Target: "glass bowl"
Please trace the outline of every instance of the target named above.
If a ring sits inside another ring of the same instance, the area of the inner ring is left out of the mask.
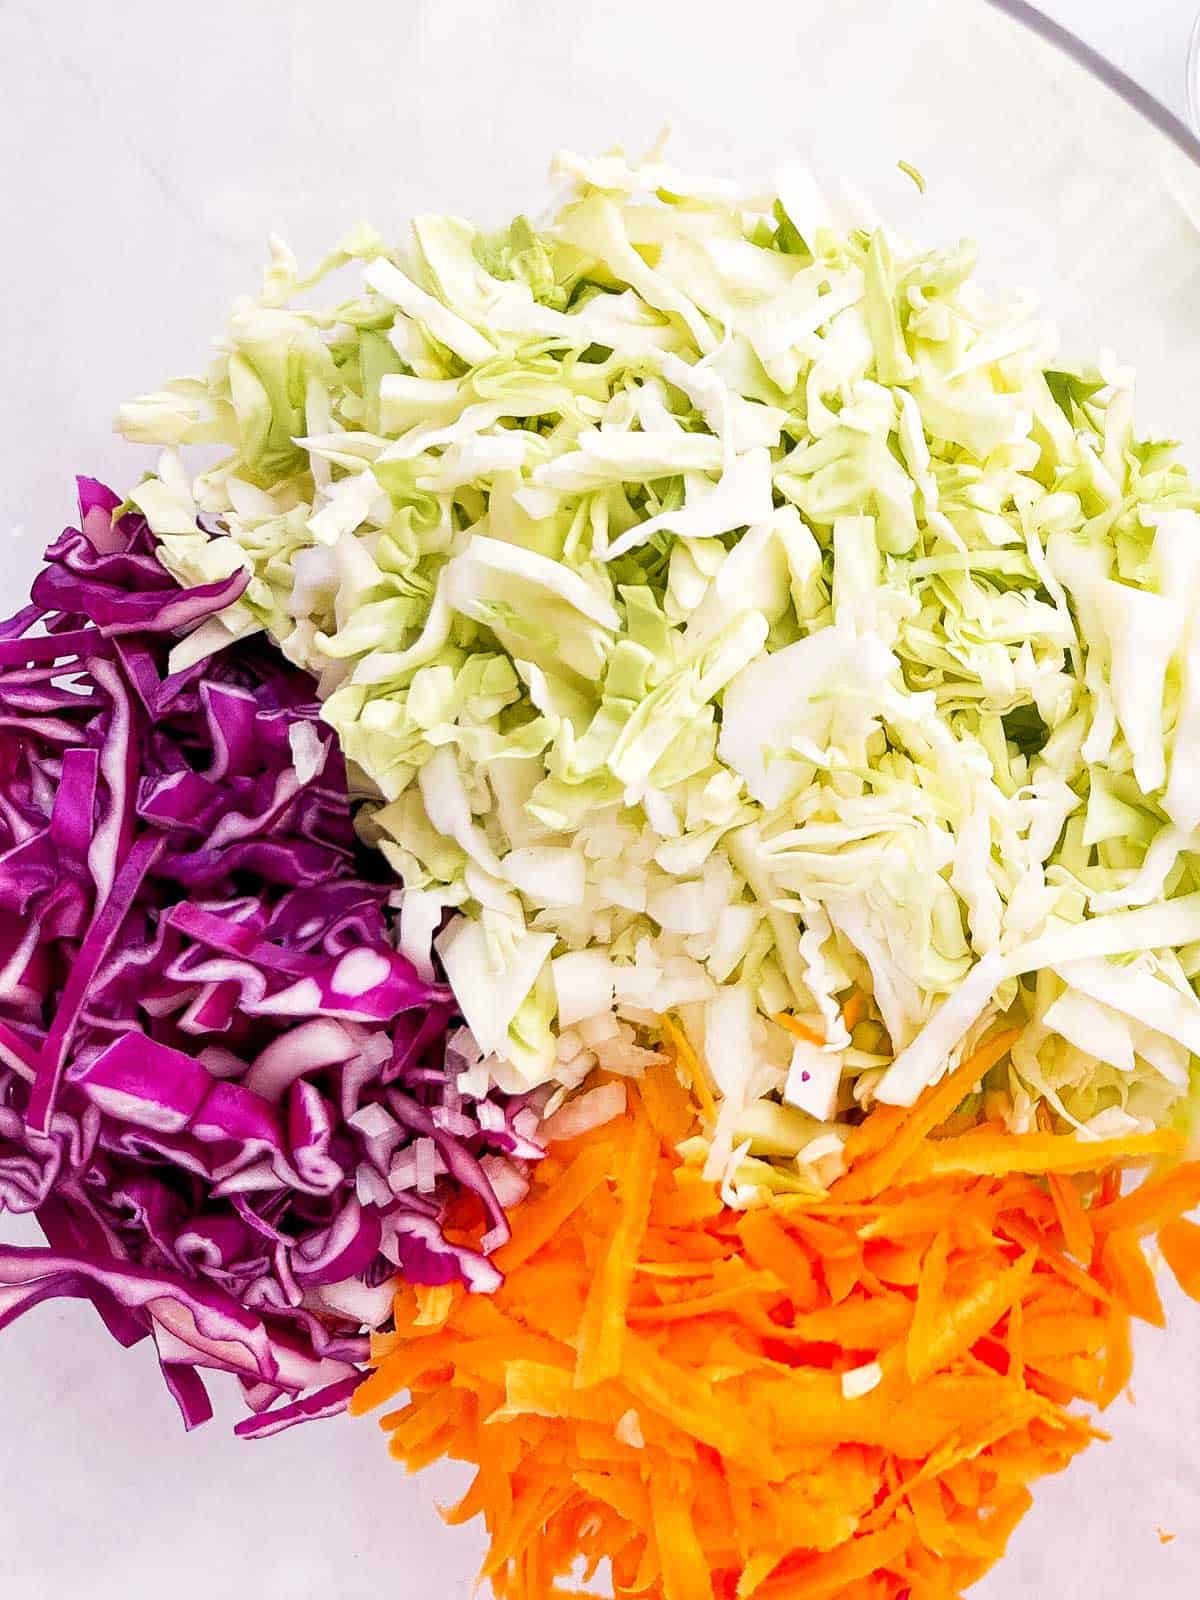
[[[108,432],[118,401],[199,365],[235,294],[255,285],[270,230],[310,258],[363,215],[388,231],[419,209],[449,209],[497,222],[542,203],[548,158],[558,146],[643,148],[670,122],[672,157],[684,166],[751,176],[798,152],[826,180],[848,179],[881,213],[918,238],[977,237],[986,280],[1035,289],[1062,329],[1068,355],[1110,346],[1139,369],[1142,423],[1200,442],[1200,148],[1185,129],[1097,57],[1025,6],[970,0],[735,0],[620,0],[570,8],[535,0],[366,0],[335,9],[309,0],[214,0],[202,9],[131,0],[114,9],[71,0],[55,8],[5,8],[0,134],[9,153],[0,434],[5,440],[0,526],[15,532],[0,581],[10,611],[19,603],[45,543],[71,514],[71,474],[82,470],[127,487],[149,459]],[[3,1336],[7,1410],[0,1449],[10,1538],[0,1541],[0,1580],[25,1579],[31,1592],[74,1594],[85,1570],[92,1600],[149,1592],[169,1574],[173,1595],[356,1600],[392,1589],[412,1600],[466,1600],[480,1550],[471,1531],[443,1529],[433,1503],[452,1499],[460,1477],[450,1469],[414,1482],[393,1466],[369,1423],[324,1424],[254,1448],[233,1443],[221,1420],[184,1441],[144,1350],[125,1355],[107,1342],[83,1305],[43,1311]],[[1043,1488],[1006,1561],[975,1593],[990,1600],[1023,1595],[1180,1597],[1196,1593],[1189,1534],[1200,1530],[1200,1312],[1172,1298],[1173,1330],[1141,1339],[1136,1410],[1119,1401],[1110,1424],[1116,1439]],[[924,196],[895,165],[902,159],[925,174]],[[1183,1536],[1160,1547],[1156,1526]]]

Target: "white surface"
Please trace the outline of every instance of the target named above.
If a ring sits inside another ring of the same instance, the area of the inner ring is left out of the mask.
[[[496,220],[541,199],[544,162],[558,143],[645,142],[670,115],[679,158],[750,173],[792,148],[876,182],[886,210],[901,209],[930,237],[967,230],[983,238],[989,278],[1037,284],[1081,348],[1105,338],[1139,361],[1148,409],[1200,441],[1200,247],[1184,214],[1161,198],[1164,159],[1118,105],[1097,100],[1075,72],[961,0],[842,0],[783,6],[762,0],[620,0],[576,8],[524,0],[360,0],[342,7],[284,0],[35,4],[0,4],[0,128],[8,244],[0,318],[6,373],[0,389],[0,530],[25,527],[0,573],[13,606],[44,542],[71,513],[70,473],[83,469],[127,486],[145,458],[109,437],[108,420],[120,398],[198,364],[233,295],[255,282],[266,232],[278,228],[307,256],[363,214],[389,229],[417,208],[451,207]],[[431,1510],[454,1476],[411,1482],[389,1462],[371,1424],[321,1424],[254,1447],[234,1444],[219,1421],[185,1440],[146,1351],[117,1351],[86,1307],[43,1307],[0,1338],[5,1418],[0,1440],[0,1592],[113,1600],[404,1596],[406,1600],[466,1600],[479,1546],[471,1531],[443,1529]],[[989,1600],[1194,1596],[1200,1521],[1200,1315],[1176,1304],[1174,1331],[1142,1339],[1137,1409],[1119,1403],[1111,1422],[1117,1440],[1044,1489],[1006,1565],[977,1592]],[[1127,42],[1147,79],[1166,45],[1153,29],[1175,4],[1062,4],[1058,14],[1091,12],[1096,43]],[[919,203],[890,166],[904,154],[931,177],[930,199]],[[1157,1523],[1181,1536],[1162,1549]],[[4,1218],[6,1237],[32,1235]]]

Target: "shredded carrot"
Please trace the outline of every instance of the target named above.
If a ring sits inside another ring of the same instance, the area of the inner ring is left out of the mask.
[[[1100,1263],[1103,1276],[1120,1303],[1124,1304],[1133,1315],[1155,1326],[1165,1326],[1165,1316],[1153,1275],[1136,1234],[1131,1230],[1119,1230],[1107,1236],[1101,1251]]]
[[[418,1306],[418,1314],[414,1320],[414,1326],[436,1328],[443,1324],[453,1304],[453,1288],[448,1284],[440,1285],[414,1285],[414,1292]]]
[[[674,1147],[687,1137],[692,1130],[695,1118],[695,1104],[673,1071],[650,1073],[642,1082],[642,1101],[646,1114],[662,1142],[669,1147]]]
[[[654,1534],[658,1549],[658,1563],[661,1568],[665,1600],[711,1600],[712,1592],[711,1578],[694,1525],[688,1491],[695,1488],[688,1474],[681,1472],[669,1476],[664,1472],[651,1475],[649,1484]],[[663,1551],[672,1552],[674,1559],[663,1560]]]
[[[1177,1535],[1158,1527],[1156,1531],[1160,1544],[1164,1545],[1168,1545],[1176,1539]]]
[[[1180,1286],[1191,1298],[1200,1300],[1200,1226],[1181,1218],[1177,1218],[1166,1223],[1158,1232],[1158,1242],[1164,1258],[1174,1274]]]
[[[1071,1179],[1056,1173],[1050,1173],[1047,1179],[1048,1187],[1066,1246],[1076,1259],[1086,1264],[1091,1261],[1095,1246],[1095,1232],[1079,1194],[1078,1189]]]
[[[895,1108],[881,1106],[861,1126],[859,1140],[847,1149],[851,1159],[866,1151],[872,1141],[862,1130],[868,1129],[876,1117],[884,1118],[886,1141],[876,1149],[870,1162],[860,1160],[853,1171],[836,1186],[835,1193],[842,1199],[865,1198],[886,1188],[920,1147],[928,1134],[945,1122],[978,1081],[1008,1052],[1020,1030],[1010,1029],[993,1036],[975,1051],[951,1073],[898,1117],[883,1115]]]
[[[888,1145],[860,1142],[866,1177],[828,1197],[767,1197],[752,1210],[736,1212],[676,1153],[687,1107],[673,1065],[653,1067],[622,1118],[549,1153],[497,1259],[508,1275],[494,1297],[399,1290],[394,1331],[373,1340],[373,1372],[352,1403],[360,1413],[409,1390],[408,1404],[383,1416],[392,1453],[412,1468],[442,1454],[474,1465],[475,1481],[448,1519],[484,1518],[490,1546],[484,1570],[499,1600],[572,1600],[579,1579],[609,1561],[617,1600],[954,1600],[995,1562],[1030,1502],[1029,1483],[1064,1467],[1099,1434],[1078,1404],[1106,1405],[1129,1381],[1131,1317],[1157,1320],[1162,1310],[1138,1237],[1153,1227],[1186,1290],[1200,1292],[1200,1229],[1178,1221],[1195,1191],[1189,1179],[1155,1178],[1124,1200],[1107,1172],[1175,1149],[1171,1137],[1083,1142],[1045,1132],[1015,1137],[995,1128],[931,1140],[961,1094],[1009,1044],[999,1034],[955,1076],[897,1119],[884,1107],[867,1121],[902,1130],[900,1164],[876,1159]],[[1097,1180],[1077,1188],[1068,1175],[1087,1170]]]
[[[568,1170],[559,1177],[552,1187],[540,1187],[538,1196],[522,1209],[523,1226],[519,1237],[514,1237],[496,1253],[495,1264],[501,1272],[509,1273],[536,1254],[561,1231],[572,1215],[603,1182],[613,1165],[613,1151],[611,1146],[603,1142],[585,1148]]]
[[[791,1013],[781,1011],[772,1017],[775,1022],[800,1040],[822,1047],[826,1042],[825,1035],[813,1029]]]
[[[1036,1351],[1036,1327],[1027,1336],[1023,1303],[1019,1299],[1010,1308],[1008,1319],[1007,1348],[1008,1356],[1008,1376],[1018,1383],[1024,1384],[1026,1373],[1026,1350]],[[1085,1324],[1089,1329],[1095,1318],[1087,1318]]]
[[[872,1111],[859,1125],[852,1129],[844,1147],[844,1153],[848,1162],[860,1165],[870,1156],[884,1149],[896,1133],[904,1124],[909,1114],[909,1108],[880,1103]]]
[[[1200,1206],[1200,1161],[1188,1161],[1155,1175],[1125,1197],[1109,1199],[1092,1212],[1091,1221],[1097,1232],[1131,1228],[1139,1233],[1154,1231],[1167,1221]]]
[[[854,1029],[863,1018],[866,1013],[866,997],[861,989],[855,988],[842,1007],[842,1022],[847,1032],[852,1033]]]
[[[1044,1232],[1013,1216],[1006,1216],[1000,1220],[1004,1233],[1016,1243],[1027,1248],[1037,1248],[1043,1264],[1080,1292],[1099,1302],[1111,1303],[1112,1298],[1107,1289],[1090,1272],[1078,1266],[1049,1243]]]
[[[1011,1173],[1041,1174],[1090,1172],[1115,1162],[1135,1163],[1180,1154],[1184,1144],[1183,1136],[1171,1130],[1104,1140],[1085,1141],[1073,1135],[1033,1133],[1016,1135],[984,1125],[974,1132],[925,1143],[911,1158],[908,1170],[917,1182],[954,1174],[1000,1176]]]
[[[908,1336],[906,1358],[909,1376],[916,1383],[951,1364],[968,1353],[1014,1306],[1021,1303],[1036,1261],[1036,1252],[1030,1251],[1013,1266],[1001,1269],[980,1282],[969,1294],[947,1296],[943,1283],[936,1290],[938,1302],[922,1317],[922,1292],[925,1287],[924,1280],[918,1291],[918,1318],[920,1322],[920,1337],[916,1337],[919,1322],[915,1320]]]
[[[581,1388],[617,1376],[621,1368],[621,1347],[626,1328],[629,1298],[643,1239],[648,1223],[658,1141],[654,1128],[646,1115],[636,1119],[617,1191],[623,1212],[592,1278],[579,1327],[575,1377]]]
[[[816,1304],[819,1294],[814,1267],[808,1254],[771,1211],[763,1208],[745,1212],[738,1223],[738,1232],[746,1255],[755,1266],[774,1273],[795,1305],[802,1310]]]
[[[670,1015],[664,1015],[660,1020],[661,1029],[676,1059],[685,1073],[702,1111],[709,1119],[715,1119],[716,1111],[706,1068],[700,1061],[682,1027]]]
[[[1090,1263],[1095,1250],[1095,1232],[1082,1200],[1077,1182],[1072,1177],[1050,1172],[1047,1176],[1047,1186],[1067,1248],[1080,1261]],[[1054,1131],[1049,1108],[1043,1103],[1038,1109],[1038,1127],[1044,1132]]]

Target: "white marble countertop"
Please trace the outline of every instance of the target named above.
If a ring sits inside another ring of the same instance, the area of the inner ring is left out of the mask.
[[[568,94],[541,99],[529,86],[589,63],[605,79],[591,90],[592,123],[624,131],[621,68],[641,47],[641,19],[676,0],[616,0],[580,11],[535,0],[362,0],[336,7],[305,0],[126,0],[100,7],[87,0],[4,0],[0,7],[0,125],[6,229],[0,332],[6,371],[0,389],[0,541],[7,535],[0,596],[14,610],[41,547],[72,514],[70,474],[80,469],[125,485],[136,468],[107,428],[117,401],[197,364],[235,294],[253,284],[266,232],[282,224],[304,257],[362,214],[402,216],[445,200],[511,215],[566,132]],[[229,1437],[230,1403],[211,1426],[185,1439],[146,1350],[117,1350],[85,1305],[48,1305],[0,1336],[5,1421],[0,1433],[0,1593],[102,1600],[318,1600],[358,1600],[388,1592],[413,1600],[466,1600],[480,1544],[473,1530],[445,1530],[432,1507],[454,1497],[452,1469],[411,1481],[390,1463],[372,1427],[341,1420],[247,1447]],[[1092,1450],[1070,1475],[1045,1486],[1006,1563],[978,1592],[982,1600],[1054,1595],[1060,1600],[1181,1600],[1194,1595],[1200,1520],[1200,1396],[1182,1308],[1183,1331],[1140,1339],[1136,1410],[1123,1400],[1110,1418],[1117,1444]],[[1183,116],[1187,41],[1197,0],[1047,0],[1046,5]],[[706,35],[710,97],[696,123],[707,148],[720,150],[726,5],[693,0],[686,13]],[[464,190],[465,149],[505,151],[488,170],[486,195]],[[767,14],[759,0],[740,0],[735,9],[750,53]],[[666,44],[660,66],[667,81],[695,70],[686,45]],[[737,102],[757,130],[774,115],[747,91]],[[873,0],[895,20],[927,0]],[[848,27],[863,25],[869,0],[843,0]],[[3,1235],[32,1243],[33,1229],[1,1217]],[[536,33],[517,23],[535,10],[547,25]],[[1177,1544],[1160,1547],[1157,1525],[1180,1534]],[[425,92],[431,73],[445,89],[436,100]]]

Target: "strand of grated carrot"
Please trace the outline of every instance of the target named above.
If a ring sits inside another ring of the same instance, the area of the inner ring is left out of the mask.
[[[660,1027],[681,1069],[685,1074],[703,1114],[712,1120],[716,1117],[715,1104],[709,1083],[707,1070],[690,1043],[684,1030],[670,1015],[664,1015],[660,1020]]]
[[[804,1042],[820,1046],[824,1045],[826,1036],[814,1029],[789,1012],[781,1012],[774,1015],[772,1020],[782,1027],[794,1037]]]
[[[1065,1465],[1097,1435],[1074,1402],[1105,1404],[1128,1382],[1130,1316],[1157,1316],[1157,1300],[1137,1235],[1155,1229],[1195,1293],[1200,1231],[1178,1221],[1198,1192],[1200,1169],[1181,1167],[1119,1200],[1119,1178],[1100,1182],[1101,1206],[1081,1213],[1098,1246],[1083,1259],[1081,1225],[1041,1185],[1079,1162],[1056,1136],[984,1134],[920,1142],[883,1188],[871,1181],[861,1202],[792,1196],[735,1213],[673,1152],[686,1114],[673,1070],[655,1067],[624,1118],[550,1153],[513,1218],[513,1240],[499,1253],[509,1275],[494,1298],[400,1290],[394,1332],[374,1340],[374,1371],[353,1402],[360,1413],[408,1388],[409,1404],[383,1417],[394,1455],[414,1467],[437,1451],[475,1466],[476,1481],[450,1517],[484,1516],[491,1549],[485,1569],[499,1600],[568,1600],[576,1566],[609,1564],[616,1600],[953,1600],[997,1559],[1029,1502],[1028,1483]],[[1123,1140],[1090,1147],[1107,1172],[1167,1148],[1162,1141]],[[932,1131],[954,1085],[917,1113]]]
[[[1005,1056],[1019,1035],[1018,1029],[1007,1029],[990,1037],[911,1108],[896,1108],[881,1105],[864,1121],[847,1142],[847,1156],[855,1168],[836,1187],[837,1197],[846,1200],[862,1199],[887,1188],[929,1134],[947,1120],[968,1093]]]
[[[856,986],[842,1007],[842,1022],[847,1032],[852,1033],[854,1029],[866,1014],[866,998],[864,992]]]
[[[1164,1258],[1184,1291],[1193,1298],[1200,1300],[1200,1226],[1180,1218],[1166,1221],[1158,1233],[1158,1242]]]
[[[636,1118],[618,1184],[620,1216],[613,1235],[597,1265],[588,1291],[578,1330],[575,1382],[581,1388],[617,1377],[621,1369],[622,1348],[627,1329],[629,1300],[644,1235],[648,1224],[658,1142],[656,1132],[647,1115]]]
[[[1059,1226],[1066,1246],[1077,1259],[1086,1264],[1092,1260],[1095,1248],[1095,1231],[1077,1187],[1071,1178],[1052,1172],[1047,1178],[1048,1189],[1054,1204]]]

